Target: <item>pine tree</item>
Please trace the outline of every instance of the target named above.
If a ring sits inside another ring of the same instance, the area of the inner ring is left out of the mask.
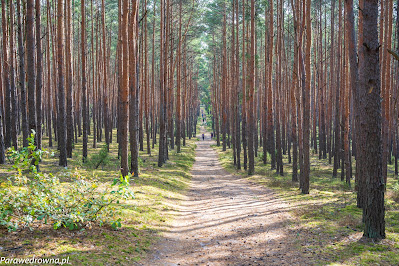
[[[59,153],[60,151],[59,161],[59,165],[66,167],[67,165],[66,142],[66,124],[65,101],[65,94],[64,75],[63,36],[63,0],[58,0],[57,5],[57,51],[58,79],[58,109],[57,122],[58,130],[57,134]],[[31,114],[35,112],[29,112],[30,120],[30,127],[32,128],[31,124],[31,120],[35,120],[30,117],[35,115]],[[29,65],[29,58],[28,61],[28,73],[30,68]],[[29,95],[29,101],[31,101],[31,95]],[[28,80],[28,91],[29,89],[29,78]],[[31,110],[36,110],[33,108],[28,108]],[[27,44],[29,39],[27,36]],[[28,2],[31,1],[33,0],[28,0]],[[28,54],[30,53],[28,49]]]
[[[381,129],[382,123],[380,71],[379,49],[378,24],[378,1],[372,0],[364,0],[363,15],[363,45],[359,52],[361,53],[359,67],[359,99],[360,126],[359,130],[363,136],[359,139],[360,145],[360,152],[364,154],[358,159],[365,160],[360,163],[364,169],[365,194],[366,198],[364,202],[363,215],[363,219],[365,224],[364,231],[364,236],[371,238],[385,238],[385,222],[384,217],[385,213],[384,202],[384,179],[382,170],[383,156],[382,138]]]

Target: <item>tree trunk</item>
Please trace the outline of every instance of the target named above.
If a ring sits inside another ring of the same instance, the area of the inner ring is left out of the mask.
[[[19,118],[18,111],[17,100],[18,96],[16,92],[15,79],[14,55],[14,18],[15,14],[13,1],[9,1],[10,7],[10,52],[11,50],[10,59],[10,92],[12,109],[11,110],[11,128],[12,142],[13,146],[17,151],[18,147],[18,116]]]
[[[10,73],[8,56],[7,49],[7,34],[8,30],[6,14],[7,6],[4,0],[2,0],[2,23],[3,41],[2,39],[3,45],[3,73],[4,85],[3,89],[4,93],[4,100],[5,104],[4,113],[5,118],[4,121],[5,125],[4,126],[4,140],[5,148],[11,147],[11,104],[10,97],[11,99],[10,84]],[[33,13],[32,15],[30,26],[27,20],[26,27],[24,28],[33,27]],[[29,45],[29,48],[32,47],[32,53],[34,53],[34,45]],[[28,20],[28,13],[33,11],[33,2],[31,9],[27,14],[27,18]],[[34,70],[33,70],[33,91],[34,89]],[[32,40],[29,41],[34,42],[33,35],[33,28],[32,30]],[[29,79],[29,75],[29,73],[26,78]],[[27,1],[28,4],[31,1]],[[28,44],[26,48],[28,50]],[[34,56],[32,54],[33,58],[34,61]],[[10,54],[10,59],[12,56]],[[28,85],[30,81],[28,80]],[[34,62],[33,60],[33,66]]]
[[[311,61],[311,11],[311,0],[306,0],[306,11],[304,10],[305,14],[306,24],[306,51],[305,68],[306,84],[302,91],[303,113],[303,165],[303,169],[301,169],[301,173],[303,170],[303,181],[302,194],[309,194],[309,186],[310,168],[309,145],[309,131],[310,103],[310,99]]]
[[[360,131],[363,137],[359,139],[360,145],[360,152],[364,154],[359,158],[363,160],[361,164],[364,169],[365,192],[366,198],[364,204],[363,213],[365,225],[364,230],[364,236],[370,238],[385,238],[385,226],[384,189],[385,185],[382,170],[382,155],[383,151],[381,129],[382,124],[381,109],[381,95],[379,53],[378,28],[378,1],[372,0],[364,0],[363,15],[363,45],[360,50],[361,56],[359,76],[359,93]]]
[[[66,141],[66,124],[65,101],[64,73],[63,38],[63,8],[63,0],[58,0],[57,9],[57,17],[58,15],[57,24],[57,47],[58,69],[58,114],[57,118],[58,132],[57,136],[60,155],[59,158],[59,166],[67,166]],[[32,99],[29,95],[29,101]],[[31,112],[29,112],[29,116],[31,116]],[[28,64],[28,70],[30,68]],[[31,1],[33,0],[28,0],[28,2]],[[29,59],[27,63],[29,64]],[[35,110],[30,108],[29,108],[31,110]],[[29,49],[28,54],[29,56]]]
[[[123,176],[127,176],[129,171],[128,164],[128,105],[129,101],[128,96],[129,87],[128,80],[128,59],[129,55],[128,46],[127,24],[128,18],[128,0],[122,0],[122,15],[120,27],[121,31],[122,51],[122,55],[120,58],[123,62],[119,62],[122,66],[122,72],[120,76],[121,80],[121,86],[119,87],[120,93],[119,91],[121,107],[118,120],[120,124],[120,138],[119,147],[121,155],[121,173]]]
[[[129,82],[130,99],[129,110],[129,122],[130,140],[131,162],[131,167],[130,172],[136,177],[138,177],[139,169],[138,161],[139,151],[138,135],[139,133],[138,113],[139,93],[139,89],[138,70],[137,66],[138,62],[138,51],[137,47],[138,31],[137,16],[138,8],[138,4],[137,0],[132,0],[132,10],[130,14],[129,33],[129,71],[130,75]]]
[[[87,106],[87,99],[86,76],[86,36],[85,13],[85,0],[81,0],[81,13],[82,17],[81,24],[81,57],[82,61],[81,74],[82,98],[82,105],[83,127],[83,161],[85,162],[87,159],[88,131],[89,124],[88,119],[87,111],[88,113]]]
[[[342,25],[342,4],[341,0],[339,2],[339,29],[338,33],[337,54],[337,69],[335,72],[337,76],[336,77],[335,103],[335,111],[334,132],[335,136],[334,143],[334,155],[333,178],[337,178],[337,173],[339,166],[341,140],[340,137],[340,126],[339,105],[340,93],[341,81],[340,83],[341,77],[341,62],[342,64],[341,55],[341,51],[342,29],[341,31]]]
[[[35,45],[34,34],[34,4],[33,0],[27,0],[26,23],[25,30],[26,28],[26,46],[27,70],[26,74],[27,78],[28,98],[28,106],[29,110],[36,110],[35,93],[35,72],[34,49]],[[31,111],[33,112],[29,112],[29,129],[30,131],[34,130],[36,133],[36,111]]]
[[[40,0],[35,0],[36,12],[36,70],[37,68],[36,77],[36,117],[37,121],[36,122],[36,128],[37,132],[36,136],[37,148],[41,150],[42,142],[42,125],[43,121],[42,114],[42,88],[43,84],[42,77],[43,70],[42,61],[42,53],[41,42],[42,38],[41,33],[41,17],[40,13],[41,5]]]
[[[268,39],[269,47],[268,76],[269,74],[267,88],[268,88],[267,93],[267,120],[268,140],[269,146],[268,150],[271,155],[271,169],[275,169],[276,167],[275,139],[274,130],[273,106],[273,90],[272,86],[273,56],[273,40],[274,36],[273,21],[274,14],[273,9],[273,0],[269,0],[270,7],[269,26]]]
[[[29,132],[27,120],[26,92],[25,83],[25,59],[24,42],[22,29],[21,10],[21,0],[17,0],[17,31],[18,43],[19,65],[19,86],[21,95],[20,96],[20,107],[22,119],[22,127],[23,143],[23,147],[27,147],[28,143],[27,138],[29,136]],[[48,78],[51,76],[48,74]],[[50,108],[50,104],[49,106],[46,108]],[[49,130],[51,128],[48,126]]]
[[[66,36],[65,40],[66,68],[66,105],[67,109],[66,113],[67,133],[67,140],[66,144],[67,150],[67,154],[68,158],[72,158],[72,153],[74,138],[74,130],[73,111],[72,86],[73,88],[72,71],[72,65],[71,58],[72,60],[71,47],[71,20],[70,22],[71,14],[71,4],[70,0],[66,0],[65,4],[66,16],[66,25],[65,30]],[[83,27],[82,28],[82,34],[81,38],[82,42],[82,54],[82,93],[86,93],[84,91],[86,88],[86,84],[83,84],[83,73],[85,66],[83,63],[86,59],[86,57],[83,46],[84,46],[83,41]],[[83,161],[85,161],[87,156],[87,145],[86,148],[83,144]],[[85,16],[83,18],[84,12],[82,15],[82,27],[84,24]],[[85,97],[83,95],[83,102],[85,101]]]

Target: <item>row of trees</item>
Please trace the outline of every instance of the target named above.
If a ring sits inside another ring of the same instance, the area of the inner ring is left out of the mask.
[[[27,145],[27,138],[31,130],[35,130],[37,147],[42,147],[42,136],[48,136],[48,146],[52,148],[55,140],[59,151],[59,165],[66,166],[76,143],[81,140],[83,145],[82,155],[84,162],[88,156],[88,144],[97,147],[97,143],[103,141],[109,147],[113,140],[113,129],[117,128],[117,136],[122,174],[127,175],[129,171],[137,176],[139,172],[139,150],[145,150],[149,155],[159,140],[159,167],[168,160],[168,150],[176,148],[179,153],[187,137],[191,138],[195,133],[199,105],[196,60],[196,48],[190,44],[197,34],[189,28],[197,18],[194,9],[196,4],[191,2],[145,1],[140,4],[138,0],[101,1],[41,0],[1,0],[2,25],[1,29],[0,104],[0,163],[5,163],[5,150],[12,145],[17,149]],[[129,142],[131,160],[129,165]],[[89,144],[89,134],[92,140]]]
[[[212,68],[211,101],[213,117],[213,124],[218,146],[221,138],[224,151],[228,147],[233,149],[234,163],[239,170],[243,166],[249,175],[254,174],[256,158],[262,146],[264,164],[268,163],[268,154],[270,154],[270,164],[280,175],[284,174],[283,154],[288,156],[288,163],[292,165],[292,181],[299,182],[299,187],[304,194],[309,193],[310,181],[310,153],[318,154],[319,159],[326,159],[333,167],[333,177],[337,177],[340,167],[341,179],[350,185],[353,173],[352,160],[356,158],[356,187],[358,196],[357,205],[364,209],[365,233],[367,237],[385,238],[384,207],[384,188],[387,178],[387,164],[394,155],[396,175],[398,171],[397,83],[394,76],[398,69],[388,52],[393,49],[393,1],[359,0],[355,23],[353,0],[299,1],[295,0],[243,1],[233,0],[228,2],[218,1],[212,3],[212,8],[218,9],[219,21],[208,19],[209,35],[222,36],[221,40],[214,38],[212,44]]]
[[[209,3],[163,0],[159,2],[145,0],[141,4],[136,0],[103,1],[39,0],[1,0],[0,131],[0,164],[5,162],[5,150],[12,145],[17,148],[28,145],[26,140],[30,130],[35,130],[37,147],[41,148],[43,136],[47,136],[50,148],[56,140],[60,166],[66,166],[76,143],[82,138],[84,161],[88,155],[89,135],[93,147],[104,140],[108,148],[114,139],[118,140],[122,174],[132,173],[138,175],[139,149],[151,154],[151,146],[159,145],[158,165],[162,166],[167,161],[170,148],[180,150],[186,139],[195,133],[200,98],[212,111],[214,128],[218,144],[222,139],[223,149],[232,146],[236,168],[244,167],[252,175],[255,170],[255,160],[262,146],[264,164],[268,162],[269,152],[271,168],[284,175],[283,154],[293,166],[292,181],[298,181],[302,193],[309,193],[310,161],[311,150],[334,165],[333,176],[337,176],[340,167],[341,178],[350,184],[352,175],[352,160],[356,159],[355,173],[359,207],[364,209],[366,235],[370,237],[384,237],[384,187],[387,176],[387,164],[394,155],[397,174],[398,145],[396,71],[389,52],[394,53],[394,38],[393,1],[359,0],[359,12],[355,15],[352,0],[300,1],[296,0],[242,1],[214,1]],[[115,127],[118,133],[113,137]]]

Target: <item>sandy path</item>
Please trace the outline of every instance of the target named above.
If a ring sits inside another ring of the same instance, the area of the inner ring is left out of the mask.
[[[169,230],[164,233],[162,238],[149,255],[147,259],[141,262],[142,265],[286,265],[290,264],[299,265],[309,265],[309,261],[304,258],[292,247],[297,234],[290,228],[290,217],[287,211],[288,206],[283,202],[270,190],[234,176],[225,171],[217,160],[217,153],[209,146],[213,143],[208,132],[205,141],[199,140],[196,152],[196,160],[192,172],[193,177],[191,187],[185,200],[179,205],[176,217]]]

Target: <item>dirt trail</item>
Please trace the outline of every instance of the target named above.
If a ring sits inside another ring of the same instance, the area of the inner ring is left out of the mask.
[[[185,200],[179,205],[176,217],[169,230],[164,233],[162,239],[156,244],[146,260],[141,262],[142,265],[290,265],[309,265],[309,261],[293,247],[296,237],[296,232],[290,228],[290,216],[287,212],[288,206],[283,202],[270,190],[230,174],[224,170],[218,161],[217,153],[209,146],[215,142],[210,139],[210,133],[205,133],[206,141],[199,140],[196,152],[196,159],[192,172],[192,180],[191,187]]]

